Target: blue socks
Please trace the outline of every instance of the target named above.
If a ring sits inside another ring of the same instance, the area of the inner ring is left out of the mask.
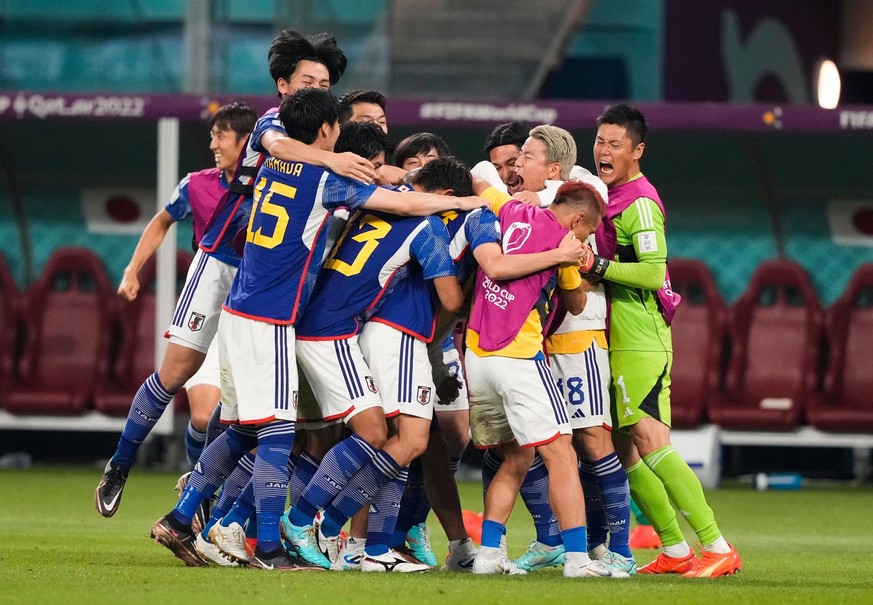
[[[499,548],[501,539],[506,533],[506,527],[503,525],[494,521],[488,520],[484,520],[482,526],[482,540],[481,545],[484,547]]]
[[[222,486],[221,494],[212,510],[211,516],[201,533],[203,539],[207,538],[209,529],[219,520],[226,516],[232,508],[245,488],[250,482],[253,472],[255,455],[247,452],[239,461],[237,466]]]
[[[599,545],[605,545],[608,537],[609,527],[605,510],[602,500],[599,483],[592,464],[580,460],[579,467],[579,473],[585,499],[586,517],[588,532],[588,551],[592,550]]]
[[[206,443],[207,435],[206,431],[200,432],[193,425],[189,420],[186,431],[184,441],[187,460],[189,467],[193,468],[200,456]]]
[[[533,519],[538,542],[553,547],[561,544],[561,536],[559,528],[549,503],[549,480],[547,468],[541,457],[537,454],[532,465],[521,486],[520,494]]]
[[[402,471],[394,477],[378,492],[370,505],[370,510],[365,550],[368,555],[377,556],[389,551],[389,542],[393,536],[399,513],[405,485],[408,477],[406,469]]]
[[[274,552],[281,547],[279,525],[279,520],[284,511],[287,497],[289,475],[288,462],[294,437],[294,421],[278,420],[258,427],[258,447],[252,479],[256,504],[258,532],[258,547],[264,552]]]
[[[569,553],[574,552],[583,553],[587,552],[587,534],[586,527],[582,526],[578,527],[572,528],[559,532],[565,548],[565,552]]]
[[[162,415],[175,393],[170,393],[164,388],[155,372],[145,380],[133,398],[130,410],[115,453],[112,458],[112,462],[120,466],[127,473],[133,465],[134,460],[140,446]]]
[[[593,468],[598,480],[603,504],[610,531],[609,546],[610,550],[625,557],[631,557],[631,552],[628,545],[630,526],[630,494],[627,476],[615,452],[592,463]]]
[[[308,452],[304,451],[297,457],[294,471],[292,472],[289,484],[290,500],[291,507],[295,505],[299,502],[303,492],[314,476],[321,462],[313,457]]]

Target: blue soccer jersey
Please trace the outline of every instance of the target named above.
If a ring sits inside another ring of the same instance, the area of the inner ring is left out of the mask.
[[[269,110],[258,120],[243,149],[238,160],[233,182],[229,184],[227,193],[223,196],[209,222],[200,243],[200,248],[205,252],[232,266],[239,266],[241,261],[240,242],[235,243],[235,239],[246,230],[251,214],[254,179],[267,155],[260,141],[265,133],[272,130],[285,134],[284,126],[278,116],[278,107]]]
[[[477,265],[472,252],[479,246],[486,243],[500,243],[500,229],[498,217],[491,211],[487,209],[477,209],[472,211],[459,213],[455,211],[444,212],[441,216],[446,225],[450,239],[450,253],[456,265],[457,275],[460,283],[466,282],[475,272]]]
[[[246,234],[246,243],[240,266],[224,307],[228,312],[266,322],[280,324],[294,323],[306,307],[324,251],[330,210],[344,205],[355,211],[365,203],[377,188],[335,174],[319,167],[300,162],[289,162],[269,157],[256,176],[252,211]]]
[[[436,217],[402,217],[364,209],[351,218],[323,266],[309,307],[296,326],[296,336],[301,339],[320,340],[347,338],[359,332],[364,321],[374,314],[411,275],[418,275],[421,281],[455,274],[448,247],[448,235],[442,222]],[[409,300],[409,305],[417,305],[419,301]]]

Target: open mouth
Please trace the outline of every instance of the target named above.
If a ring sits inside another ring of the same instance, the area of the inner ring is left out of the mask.
[[[613,165],[607,162],[598,162],[598,172],[600,176],[609,176],[614,173],[614,169]]]
[[[524,184],[524,180],[521,176],[516,174],[516,175],[506,182],[507,190],[510,195],[522,190]]]

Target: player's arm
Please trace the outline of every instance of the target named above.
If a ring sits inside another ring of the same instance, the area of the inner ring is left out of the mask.
[[[445,277],[439,277],[432,280],[433,284],[441,303],[443,309],[448,312],[453,313],[457,312],[460,308],[463,301],[463,294],[457,279],[454,275]]]
[[[426,216],[450,210],[459,210],[464,211],[471,210],[483,206],[483,200],[477,196],[457,197],[418,192],[400,192],[378,187],[363,205],[364,207],[403,216]]]
[[[558,286],[562,302],[568,313],[575,316],[582,312],[587,302],[587,293],[588,289],[579,271],[577,264],[574,263],[561,266],[558,271]]]
[[[507,255],[503,254],[501,247],[498,243],[482,244],[473,250],[474,257],[485,274],[492,280],[506,280],[519,278],[564,263],[576,263],[582,257],[586,250],[585,245],[574,237],[573,233],[568,233],[561,242],[558,248],[538,253]]]
[[[622,262],[591,254],[589,262],[582,268],[588,278],[595,282],[603,279],[629,286],[649,290],[657,290],[663,285],[666,274],[667,249],[664,225],[664,217],[656,203],[648,198],[639,198],[615,219],[616,229],[626,234],[632,243],[637,262]]]
[[[122,277],[117,293],[128,301],[133,301],[137,296],[140,286],[138,274],[144,265],[155,252],[164,239],[168,231],[175,221],[168,211],[164,209],[157,213],[150,221],[143,232],[128,264],[124,269]]]
[[[510,201],[512,198],[507,192],[501,191],[483,179],[474,176],[473,181],[473,190],[474,194],[484,199],[486,203],[484,204],[492,210],[496,214],[498,214],[503,205]]]
[[[411,242],[410,249],[411,256],[416,260],[421,267],[424,279],[431,281],[436,291],[444,311],[452,314],[459,310],[463,302],[464,296],[457,278],[454,264],[449,249],[449,235],[443,222],[437,216],[427,216],[422,222],[422,226]],[[411,193],[398,194],[403,197],[411,195]],[[450,196],[434,196],[446,198]]]
[[[387,186],[399,185],[403,183],[403,180],[408,171],[400,167],[384,164],[377,169],[377,176],[376,183],[380,185]]]
[[[316,148],[291,138],[281,131],[275,130],[268,130],[261,135],[259,144],[273,157],[287,161],[298,161],[328,168],[335,173],[367,183],[373,183],[377,176],[374,167],[371,162],[351,152],[337,153]]]

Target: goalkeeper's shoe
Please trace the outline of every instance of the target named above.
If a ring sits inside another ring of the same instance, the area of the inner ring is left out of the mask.
[[[105,517],[112,517],[117,511],[120,505],[124,487],[128,478],[128,472],[125,472],[119,465],[115,464],[110,460],[105,467],[103,475],[95,491],[95,505],[98,512]]]
[[[414,556],[423,563],[432,567],[436,567],[437,560],[430,543],[429,530],[426,523],[421,523],[410,528],[406,535],[406,541]]]
[[[195,546],[195,535],[189,527],[181,529],[173,527],[167,516],[163,516],[154,523],[150,536],[156,542],[166,547],[178,558],[184,562],[186,566],[196,566],[205,567],[209,565],[200,555]]]
[[[291,523],[289,518],[288,511],[280,519],[280,527],[282,536],[291,549],[300,557],[310,563],[317,565],[326,569],[330,569],[331,563],[320,549],[318,545],[317,536],[318,529],[311,524],[304,526],[297,526]]]
[[[220,551],[225,557],[235,562],[245,564],[249,563],[251,559],[251,555],[247,552],[245,531],[239,523],[233,522],[228,527],[224,527],[220,521],[212,526],[208,533],[209,539]]]
[[[239,563],[229,558],[213,543],[205,539],[198,532],[195,539],[195,547],[199,555],[205,560],[216,564],[222,566],[238,567]]]
[[[704,551],[691,569],[682,574],[683,577],[694,578],[713,578],[728,575],[732,575],[741,571],[742,565],[741,558],[735,549],[731,544],[731,549],[729,553],[716,553]]]
[[[386,553],[378,555],[371,555],[365,554],[360,564],[360,571],[364,572],[420,573],[431,571],[431,567],[423,563],[415,563],[411,562],[390,548]]]
[[[512,562],[519,568],[526,571],[533,571],[553,567],[564,564],[565,554],[565,549],[563,544],[551,547],[541,543],[536,540],[532,540],[529,545],[527,550],[518,558]]]
[[[683,574],[691,570],[697,562],[697,558],[692,549],[689,549],[689,554],[683,558],[677,558],[671,557],[662,552],[653,561],[638,569],[637,573],[642,574],[651,574],[655,575],[672,573]]]
[[[656,549],[661,548],[662,544],[660,538],[652,525],[638,525],[630,532],[629,539],[629,547],[632,549]]]

